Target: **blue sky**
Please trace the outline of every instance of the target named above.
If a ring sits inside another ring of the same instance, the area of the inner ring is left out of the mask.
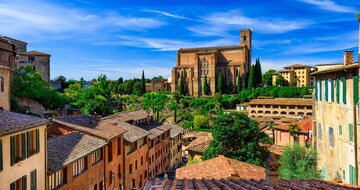
[[[175,65],[176,55],[176,50],[182,47],[196,47],[226,45],[239,45],[239,30],[245,27],[251,27],[253,31],[253,59],[259,57],[262,63],[263,71],[271,68],[278,70],[286,65],[300,63],[312,65],[324,63],[333,63],[342,62],[344,49],[353,49],[357,55],[357,34],[359,26],[355,18],[355,13],[360,10],[360,1],[354,0],[281,0],[272,1],[266,0],[224,0],[220,1],[206,0],[111,0],[74,0],[70,1],[60,0],[0,0],[0,34],[29,42],[28,50],[37,50],[51,54],[51,78],[61,75],[74,79],[78,79],[82,76],[86,79],[96,78],[99,74],[105,74],[111,79],[140,77],[143,68],[147,78],[160,75],[170,76],[171,68]]]

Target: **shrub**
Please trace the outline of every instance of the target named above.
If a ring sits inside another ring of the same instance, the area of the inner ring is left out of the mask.
[[[207,116],[201,115],[196,115],[194,116],[194,120],[193,122],[194,128],[208,128],[209,124],[209,120]]]

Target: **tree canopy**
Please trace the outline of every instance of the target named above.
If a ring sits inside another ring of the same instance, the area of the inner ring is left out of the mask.
[[[280,177],[285,180],[292,179],[303,179],[305,180],[310,179],[320,179],[320,173],[317,167],[318,158],[316,150],[314,148],[306,149],[305,147],[301,147],[297,142],[291,147],[287,147],[284,151],[282,155],[279,160],[280,168]]]
[[[253,65],[251,65],[250,70],[248,82],[248,88],[252,88],[256,87],[256,81],[255,76],[256,78],[255,73],[255,66]]]
[[[208,95],[210,91],[209,86],[207,79],[207,77],[205,74],[203,86],[203,91],[204,95]]]
[[[250,118],[243,114],[235,113],[228,114],[219,114],[214,122],[212,133],[214,138],[211,142],[210,147],[206,151],[202,157],[202,159],[208,159],[216,157],[221,154],[227,157],[261,166],[265,166],[265,162],[267,158],[268,154],[266,148],[259,145],[259,142],[270,143],[271,139],[257,127],[258,123]]]
[[[225,90],[224,80],[223,77],[222,72],[219,72],[218,75],[217,85],[217,89],[220,94],[224,94]]]
[[[256,63],[254,67],[255,74],[254,72],[255,86],[257,87],[261,85],[263,83],[262,78],[262,72],[260,60],[258,57],[256,60]]]
[[[278,77],[277,75],[276,81],[277,82],[275,82],[277,86],[287,86],[287,82],[283,76],[279,75]]]
[[[358,21],[359,23],[360,21],[360,12],[359,12],[357,13],[356,14],[356,18]]]
[[[272,86],[272,76],[276,71],[272,69],[271,69],[267,71],[266,71],[264,75],[263,76],[263,81],[264,85],[268,86]]]

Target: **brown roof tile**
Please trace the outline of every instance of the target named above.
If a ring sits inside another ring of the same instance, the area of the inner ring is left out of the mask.
[[[75,161],[106,145],[107,144],[105,140],[88,135],[78,132],[74,132],[72,133],[55,137],[49,139],[47,145],[48,173],[52,173]]]
[[[191,48],[183,48],[179,49],[179,52],[195,51],[202,51],[207,50],[209,51],[214,50],[218,50],[233,49],[241,49],[245,47],[246,46],[217,46],[213,47],[207,47]]]
[[[307,119],[305,120],[304,120],[297,122],[293,123],[296,124],[301,128],[301,131],[299,132],[307,134],[309,130],[313,129],[312,128],[312,119]],[[289,124],[284,124],[275,126],[275,129],[288,131],[289,129],[289,127],[291,123]]]
[[[20,53],[20,55],[33,56],[50,56],[52,55],[41,52],[33,50],[33,51],[26,52]]]
[[[180,134],[184,133],[184,128],[181,127],[176,125],[170,124],[163,124],[169,126],[171,128],[170,133],[170,138],[174,138]]]
[[[180,168],[176,170],[176,179],[213,179],[211,178],[218,179],[234,177],[238,177],[246,179],[265,179],[265,168],[260,167],[255,165],[239,161],[227,158],[221,155],[218,157],[193,164]]]
[[[51,120],[54,122],[73,129],[86,133],[94,135],[109,141],[110,140],[121,135],[122,134],[126,132],[126,130],[123,126],[129,125],[127,123],[120,121],[117,122],[105,121],[99,119],[91,116],[81,115],[71,115],[69,116],[56,117]]]
[[[37,117],[31,116],[29,115],[16,113],[4,110],[0,110],[0,136],[15,132],[24,130],[43,125],[45,125],[50,124],[48,120]]]
[[[312,106],[312,99],[296,98],[276,98],[274,99],[255,99],[251,100],[249,104],[250,106],[253,105],[293,105],[308,106]]]
[[[148,115],[151,116],[153,116],[154,115],[152,111],[148,112],[147,110],[134,110],[136,111],[132,111],[120,112],[115,114],[104,118],[105,119],[115,117],[124,121],[126,121],[137,120],[146,119]]]

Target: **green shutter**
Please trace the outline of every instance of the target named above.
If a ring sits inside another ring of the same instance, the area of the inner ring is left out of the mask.
[[[16,147],[15,136],[11,136],[10,139],[11,143],[10,144],[10,149],[11,163],[11,167],[14,163],[15,165],[16,153]]]
[[[15,182],[14,182],[10,184],[10,190],[15,190]]]
[[[40,152],[40,140],[39,137],[40,139],[39,134],[39,129],[36,129],[36,152]]]
[[[342,125],[339,125],[339,135],[342,135]]]
[[[30,157],[31,156],[32,148],[32,141],[31,132],[29,132],[31,131],[27,132],[27,157]]]
[[[26,190],[27,188],[27,176],[26,175],[22,177],[22,190]]]
[[[354,76],[353,78],[354,88],[354,104],[358,104],[359,100],[359,78],[358,76]]]
[[[320,95],[319,98],[321,102],[322,100],[322,81],[318,81],[320,82],[320,86],[319,84],[320,88],[320,90],[319,91]]]
[[[356,183],[356,171],[355,167],[354,167],[351,165],[349,165],[349,183],[353,185],[357,184]]]
[[[354,134],[353,131],[354,133],[353,128],[353,124],[349,124],[349,141],[352,142],[354,141]]]
[[[343,103],[346,104],[346,78],[343,78]]]
[[[334,80],[331,80],[331,102],[334,102]]]
[[[22,155],[22,160],[25,160],[27,156],[26,145],[27,147],[26,138],[26,133],[22,133],[21,136]]]
[[[2,146],[2,141],[0,138],[0,171],[4,170],[3,169],[3,159]]]
[[[31,186],[30,184],[31,190],[36,190],[37,188],[37,171],[35,170],[33,170],[30,174],[31,181],[30,179],[31,183]]]
[[[320,82],[316,81],[315,84],[315,100],[318,101],[318,83]]]
[[[325,100],[328,101],[328,80],[325,80]]]
[[[340,103],[340,83],[339,79],[336,79],[336,99],[337,103]]]

